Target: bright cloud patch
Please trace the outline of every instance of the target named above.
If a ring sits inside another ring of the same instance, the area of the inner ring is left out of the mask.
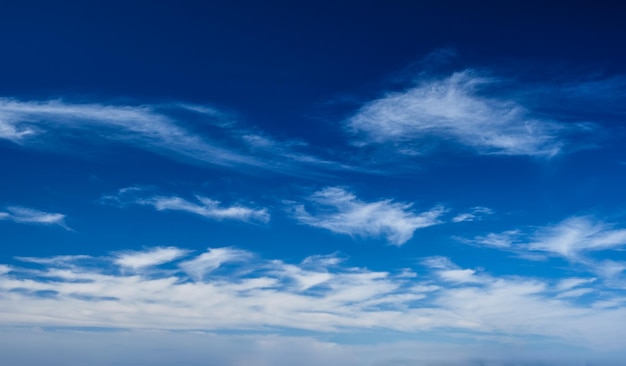
[[[166,248],[159,247],[147,251],[137,252],[125,252],[117,254],[114,263],[122,267],[128,268],[136,270],[148,267],[155,266],[170,262],[179,258],[187,254],[187,251],[172,247],[164,247]]]
[[[550,157],[559,153],[565,141],[560,137],[573,126],[533,116],[529,110],[515,101],[481,94],[481,88],[498,83],[495,79],[483,76],[474,71],[467,70],[462,72],[457,72],[444,79],[425,81],[405,91],[390,93],[379,99],[368,102],[353,116],[347,121],[349,129],[361,137],[360,143],[393,143],[399,145],[399,150],[414,153],[420,153],[420,146],[430,139],[455,141],[460,144],[473,148],[480,153],[504,155],[520,155]]]
[[[0,212],[0,220],[9,220],[17,223],[32,224],[57,225],[69,230],[65,223],[65,215],[58,213],[52,213],[41,211],[35,209],[18,206],[6,207],[6,212]]]
[[[308,198],[311,208],[307,209],[306,205],[296,205],[294,209],[295,217],[300,223],[329,230],[333,232],[354,236],[373,237],[384,237],[390,244],[401,245],[411,239],[415,230],[442,223],[439,218],[446,210],[441,207],[436,207],[427,212],[416,213],[411,210],[412,204],[408,203],[395,202],[390,199],[372,202],[364,202],[358,199],[355,195],[340,187],[329,187],[314,193]]]
[[[268,222],[270,217],[266,209],[256,209],[240,206],[221,207],[220,202],[201,196],[197,196],[198,203],[193,203],[179,197],[167,197],[157,196],[145,200],[139,201],[136,203],[147,205],[151,205],[156,209],[160,211],[168,210],[183,211],[199,215],[205,217],[218,220],[229,219],[244,221],[257,220],[263,222]]]
[[[213,248],[192,258],[185,249],[169,247],[98,258],[100,266],[83,264],[84,256],[63,256],[64,261],[40,259],[28,262],[39,264],[38,268],[14,266],[0,266],[0,322],[1,326],[76,327],[111,327],[133,329],[189,330],[263,329],[275,332],[286,327],[327,332],[361,332],[373,329],[386,329],[408,334],[452,329],[480,336],[505,333],[510,337],[543,336],[573,345],[583,345],[606,349],[620,349],[626,332],[621,324],[626,312],[622,294],[603,292],[603,285],[592,279],[568,278],[558,281],[519,277],[495,277],[480,270],[459,267],[445,257],[427,258],[418,268],[419,276],[402,275],[407,271],[383,272],[342,265],[330,256],[309,257],[298,263],[262,259],[247,251],[231,248]],[[150,265],[151,271],[127,272],[128,268],[142,268]],[[179,267],[180,271],[173,270],[169,262]]]

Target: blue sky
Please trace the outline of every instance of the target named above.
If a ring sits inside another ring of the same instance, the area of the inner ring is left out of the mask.
[[[522,3],[317,2],[92,2],[9,2],[0,8],[0,170],[0,340],[4,364],[170,365],[292,365],[295,358],[301,365],[615,365],[624,357],[626,302],[626,207],[622,199],[626,172],[625,128],[626,53],[620,45],[625,31],[618,9],[601,3],[583,7]]]

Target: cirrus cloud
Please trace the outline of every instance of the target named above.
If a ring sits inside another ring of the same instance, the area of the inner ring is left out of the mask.
[[[509,99],[488,94],[483,90],[499,84],[498,79],[474,70],[465,70],[437,79],[426,79],[403,91],[387,93],[380,98],[367,102],[352,116],[347,120],[347,127],[357,138],[356,145],[375,144],[391,144],[396,146],[398,151],[414,154],[423,153],[423,147],[430,141],[451,141],[464,146],[469,147],[482,154],[531,156],[549,158],[559,154],[567,141],[566,137],[570,132],[587,130],[592,125],[581,123],[566,123],[533,115],[532,111],[514,99]]]
[[[419,213],[413,212],[411,203],[395,202],[389,199],[371,202],[365,202],[360,200],[352,193],[341,187],[328,187],[312,194],[307,200],[312,209],[308,211],[305,204],[294,204],[292,208],[294,217],[302,224],[329,230],[336,233],[346,234],[352,236],[375,237],[383,237],[390,243],[394,245],[402,245],[411,239],[415,230],[439,224],[443,222],[438,218],[447,210],[440,206],[435,207],[427,211]]]

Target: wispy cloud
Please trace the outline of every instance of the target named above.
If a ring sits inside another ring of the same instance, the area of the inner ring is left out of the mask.
[[[55,225],[61,226],[67,230],[71,230],[65,223],[65,215],[58,213],[51,213],[29,208],[18,206],[11,206],[6,208],[6,212],[0,212],[0,220],[9,220],[17,223],[28,224]]]
[[[626,229],[616,227],[616,225],[607,223],[589,216],[573,216],[555,224],[528,230],[515,229],[499,233],[491,233],[471,239],[457,238],[461,241],[469,244],[480,245],[510,251],[529,259],[540,259],[549,256],[561,257],[571,262],[587,266],[597,274],[607,278],[612,278],[626,270],[626,263],[606,260],[599,261],[592,258],[590,253],[617,249],[626,246]]]
[[[302,224],[326,229],[334,232],[353,236],[374,237],[384,237],[390,244],[401,245],[411,239],[415,230],[435,225],[442,222],[438,219],[445,211],[444,207],[437,206],[426,212],[416,213],[412,210],[412,203],[395,202],[389,199],[371,202],[365,202],[360,200],[352,193],[341,187],[327,187],[313,194],[307,198],[308,204],[293,204],[293,215]]]
[[[454,237],[460,241],[469,244],[474,244],[482,246],[501,248],[510,248],[516,243],[518,243],[519,238],[521,234],[521,230],[509,230],[504,232],[498,233],[489,233],[483,236],[478,236],[472,239],[463,238],[459,237]]]
[[[137,270],[149,267],[161,265],[162,264],[171,262],[181,257],[185,256],[188,252],[184,250],[174,247],[156,247],[158,248],[153,248],[146,251],[129,251],[116,253],[114,263],[122,267]]]
[[[536,116],[517,100],[488,93],[487,88],[498,86],[500,80],[475,70],[467,70],[453,73],[446,77],[423,80],[407,90],[388,93],[382,97],[364,104],[357,113],[348,119],[347,128],[358,137],[357,144],[393,143],[399,150],[413,154],[425,152],[425,147],[435,141],[439,142],[450,141],[472,148],[482,154],[538,156],[549,158],[559,153],[567,142],[566,136],[570,132],[586,128],[590,125],[567,123]]]
[[[232,248],[209,248],[207,252],[200,255],[190,260],[180,263],[180,266],[187,275],[196,281],[203,281],[206,275],[217,269],[222,265],[229,262],[244,262],[251,258],[251,254],[252,253]]]
[[[154,207],[157,211],[180,211],[190,213],[214,220],[235,220],[248,222],[253,221],[265,223],[269,222],[270,216],[266,208],[252,208],[237,204],[229,206],[222,206],[221,202],[202,196],[195,196],[196,202],[189,201],[177,196],[161,196],[159,195],[147,196],[143,189],[136,187],[128,187],[119,190],[116,195],[106,195],[102,197],[101,202],[122,205],[134,204],[150,206]]]
[[[262,222],[269,222],[270,216],[265,209],[252,209],[247,207],[239,206],[221,207],[219,202],[203,196],[195,196],[199,203],[193,203],[179,197],[173,196],[163,197],[165,196],[158,196],[136,202],[145,205],[151,205],[160,211],[169,210],[183,211],[199,215],[205,217],[218,220],[227,219],[246,221],[256,220]]]
[[[438,277],[445,282],[460,283],[486,283],[489,278],[485,276],[479,276],[475,270],[471,269],[463,269],[456,265],[449,258],[440,256],[438,257],[433,257],[427,258],[422,261],[422,264],[427,267],[434,270]]]
[[[485,207],[478,206],[473,208],[468,212],[458,214],[452,218],[452,222],[457,222],[475,221],[480,220],[486,215],[490,215],[494,213],[492,209]]]
[[[576,259],[586,252],[603,250],[615,248],[626,245],[626,229],[617,229],[612,225],[596,220],[590,217],[571,217],[555,225],[543,228],[534,233],[532,242],[528,244],[527,249],[537,251],[542,251],[559,255],[569,259]]]
[[[210,107],[184,104],[142,105],[131,105],[88,103],[72,103],[61,100],[33,101],[23,101],[0,97],[0,139],[6,139],[25,146],[44,148],[54,141],[69,142],[77,133],[86,137],[80,142],[99,141],[115,141],[164,155],[188,161],[227,166],[251,166],[285,173],[304,172],[312,166],[328,169],[349,169],[350,167],[320,158],[306,152],[306,143],[290,141],[279,141],[260,131],[241,127],[231,117]],[[203,129],[192,129],[199,119],[202,123]]]
[[[439,329],[455,330],[475,337],[504,334],[519,340],[532,336],[553,338],[571,345],[584,345],[606,349],[622,349],[620,341],[626,334],[620,320],[626,315],[626,308],[619,303],[619,295],[601,291],[601,284],[589,279],[564,278],[560,280],[490,275],[484,270],[460,267],[445,257],[428,258],[417,268],[419,276],[406,276],[349,266],[332,256],[314,256],[297,263],[263,259],[250,252],[233,248],[211,248],[207,252],[190,257],[191,251],[171,247],[149,249],[96,258],[102,265],[83,265],[79,256],[65,256],[64,264],[41,257],[40,268],[13,266],[0,272],[0,326],[75,327],[111,327],[129,329],[192,330],[264,329],[274,333],[286,327],[322,332],[367,332],[372,329],[388,329],[410,336],[416,332],[426,335]],[[139,269],[150,265],[150,271],[128,271],[129,267]],[[599,306],[608,301],[615,303],[612,307]]]

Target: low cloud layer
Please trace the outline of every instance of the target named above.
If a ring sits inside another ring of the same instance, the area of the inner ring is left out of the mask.
[[[164,247],[135,251],[117,252],[108,257],[62,256],[47,258],[15,258],[29,265],[5,265],[0,272],[0,324],[4,327],[83,327],[181,331],[200,330],[204,331],[247,330],[282,332],[294,329],[329,335],[366,334],[377,329],[397,333],[396,339],[436,333],[444,328],[449,337],[456,332],[472,337],[500,339],[502,333],[519,342],[537,337],[565,344],[610,350],[620,348],[626,332],[620,324],[626,313],[626,298],[618,292],[607,292],[604,283],[592,277],[563,277],[556,280],[527,277],[494,276],[481,269],[460,267],[446,257],[428,257],[413,268],[418,276],[406,276],[406,269],[384,272],[349,266],[338,256],[313,256],[296,263],[264,259],[250,252],[234,248],[212,248],[204,253],[194,254],[182,248]]]

